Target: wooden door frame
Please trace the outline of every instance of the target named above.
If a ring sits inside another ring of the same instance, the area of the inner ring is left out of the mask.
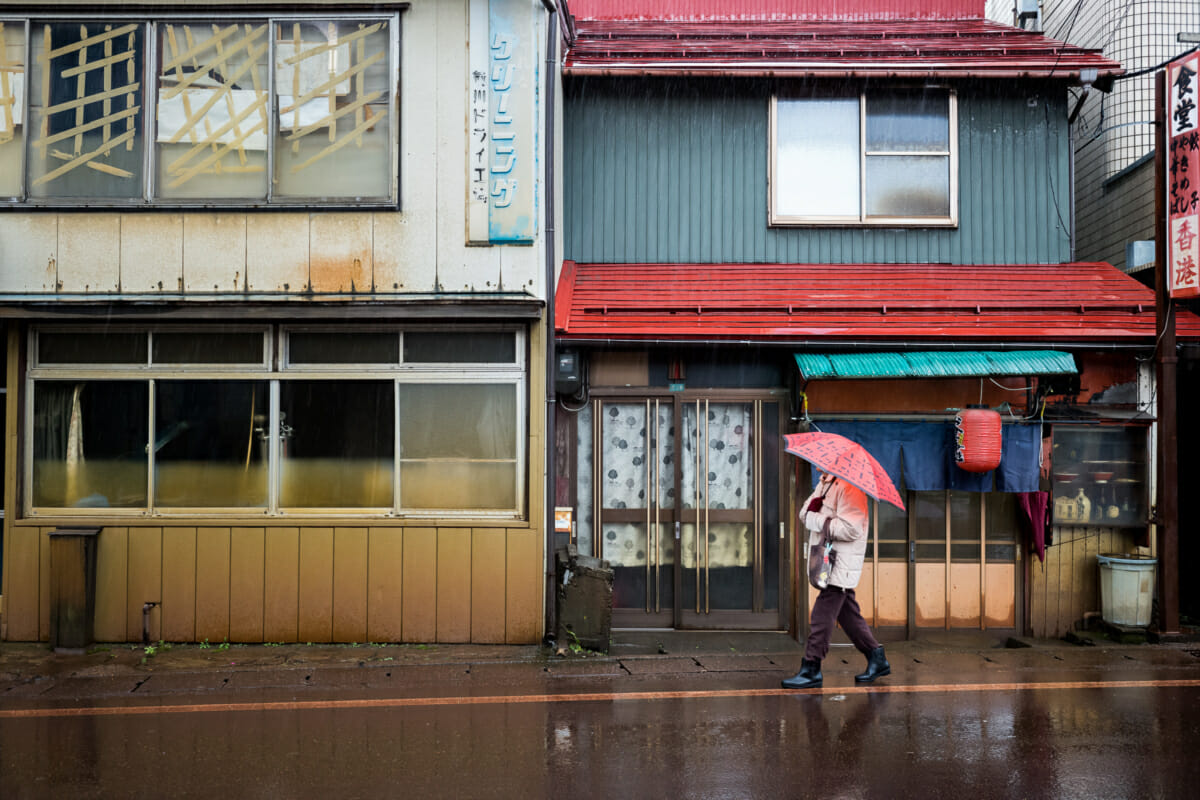
[[[682,537],[676,539],[672,620],[670,624],[677,629],[722,629],[732,627],[748,629],[788,630],[791,603],[790,576],[792,571],[787,536],[787,474],[784,468],[784,450],[779,446],[776,457],[775,478],[778,484],[776,510],[781,529],[781,537],[777,555],[778,606],[772,624],[768,610],[756,613],[753,609],[765,599],[766,572],[762,569],[756,570],[753,581],[752,609],[747,610],[710,610],[701,616],[687,614],[682,605]],[[589,397],[597,433],[603,428],[596,410],[596,402],[623,401],[668,400],[672,403],[674,468],[675,508],[662,507],[670,513],[665,524],[672,535],[678,536],[683,523],[681,486],[683,477],[682,451],[683,437],[682,415],[684,406],[697,400],[720,403],[775,403],[778,409],[777,427],[780,435],[784,433],[789,411],[789,396],[787,388],[761,389],[686,389],[678,392],[656,387],[603,387],[591,389]],[[771,465],[765,461],[761,427],[753,451],[755,488],[753,529],[758,532],[757,541],[762,542],[775,532],[765,530],[763,496]],[[604,517],[598,480],[593,477],[593,522],[592,531],[594,552],[602,552],[600,528]],[[593,436],[593,472],[603,467],[599,436]],[[621,627],[619,617],[647,616],[636,609],[614,609],[614,626]],[[756,425],[761,426],[761,406],[755,406]]]

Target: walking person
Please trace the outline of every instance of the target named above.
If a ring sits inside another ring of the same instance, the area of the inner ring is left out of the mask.
[[[836,557],[829,574],[828,585],[821,589],[812,609],[810,629],[799,673],[782,681],[783,688],[795,689],[820,687],[822,683],[821,663],[828,651],[835,624],[840,624],[856,648],[867,657],[866,671],[855,676],[857,683],[869,683],[891,672],[883,647],[879,644],[862,615],[854,591],[860,579],[868,537],[868,503],[864,492],[826,472],[803,506],[802,521],[809,534],[809,548],[819,548],[831,539]]]

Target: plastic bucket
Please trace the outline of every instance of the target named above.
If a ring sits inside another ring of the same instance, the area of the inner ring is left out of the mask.
[[[1102,618],[1107,622],[1120,625],[1144,627],[1150,625],[1155,582],[1156,558],[1132,554],[1101,554],[1097,556],[1100,570],[1100,586]]]

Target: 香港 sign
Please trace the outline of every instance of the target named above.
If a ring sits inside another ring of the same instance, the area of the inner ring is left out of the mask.
[[[1197,125],[1198,88],[1197,73],[1200,68],[1200,55],[1193,53],[1169,64],[1167,70],[1168,117],[1167,207],[1167,285],[1170,297],[1191,297],[1200,295],[1200,130]]]

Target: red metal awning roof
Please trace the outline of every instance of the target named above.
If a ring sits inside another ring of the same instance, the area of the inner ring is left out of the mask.
[[[570,13],[584,19],[856,19],[931,19],[976,18],[983,16],[985,0],[570,0],[565,5]]]
[[[562,339],[597,341],[723,341],[786,342],[818,339],[829,342],[1043,342],[1093,344],[1115,343],[1153,345],[1156,335],[1155,292],[1106,263],[1071,263],[1054,265],[830,264],[580,264],[565,260],[555,297],[556,334]],[[1200,318],[1180,309],[1176,323],[1179,338],[1200,338]]]
[[[857,20],[792,19],[706,19],[702,20],[576,19],[577,38],[565,51],[564,73],[574,75],[712,75],[788,77],[967,78],[1052,78],[1079,82],[1083,71],[1094,70],[1101,80],[1123,73],[1119,63],[1104,57],[1100,51],[1081,48],[1045,36],[981,18]]]

